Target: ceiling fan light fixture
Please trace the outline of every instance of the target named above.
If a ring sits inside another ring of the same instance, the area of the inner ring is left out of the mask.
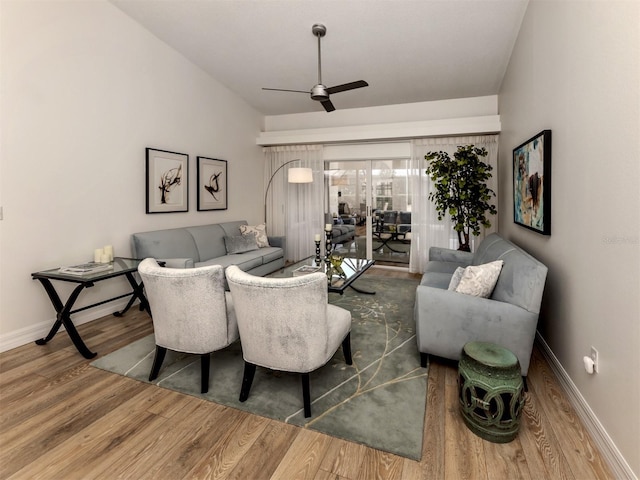
[[[329,95],[325,86],[321,84],[319,84],[314,86],[311,90],[311,97],[313,100],[324,101],[329,99]]]

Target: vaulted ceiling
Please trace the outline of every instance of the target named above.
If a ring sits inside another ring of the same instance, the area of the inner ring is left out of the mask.
[[[264,91],[262,87],[309,91],[318,81],[317,39],[310,29],[314,23],[323,23],[328,31],[322,40],[322,81],[328,87],[363,79],[369,83],[367,87],[331,95],[331,100],[337,109],[343,109],[492,95],[498,92],[529,0],[168,0],[110,0],[114,5],[266,115],[324,111],[323,106],[304,93]]]

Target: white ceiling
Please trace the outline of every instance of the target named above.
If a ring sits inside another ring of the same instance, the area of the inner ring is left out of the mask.
[[[309,91],[317,82],[317,39],[310,31],[315,22],[327,26],[327,34],[322,40],[322,81],[328,87],[362,79],[369,83],[369,87],[333,94],[331,100],[337,109],[364,107],[490,95],[497,94],[529,0],[166,0],[110,0],[113,4],[240,96],[256,109],[266,115],[324,111],[319,102],[311,100],[307,94],[263,91],[262,87]]]

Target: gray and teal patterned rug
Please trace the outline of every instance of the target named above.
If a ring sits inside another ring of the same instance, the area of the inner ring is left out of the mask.
[[[427,384],[427,369],[421,368],[416,344],[413,310],[417,280],[395,279],[366,274],[355,283],[360,289],[377,291],[376,295],[363,295],[349,288],[343,296],[330,293],[330,302],[352,311],[352,341],[353,366],[346,365],[340,348],[329,363],[310,375],[312,418],[305,419],[302,410],[302,395],[299,375],[258,368],[247,402],[238,401],[244,366],[239,342],[212,355],[210,386],[208,394],[200,394],[200,361],[196,356],[168,352],[159,376],[152,384],[273,419],[316,430],[330,435],[417,460],[421,455]],[[92,362],[92,366],[139,380],[147,383],[155,348],[153,334]]]

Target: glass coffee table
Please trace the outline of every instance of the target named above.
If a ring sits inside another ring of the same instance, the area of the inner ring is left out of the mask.
[[[142,282],[138,283],[133,275],[135,273],[141,260],[135,259],[116,257],[107,270],[81,275],[64,273],[58,268],[31,273],[33,279],[39,280],[49,297],[56,312],[56,319],[47,336],[34,342],[39,345],[44,345],[52,339],[63,325],[78,351],[87,359],[94,358],[97,354],[89,349],[80,336],[71,319],[72,314],[125,297],[132,296],[123,311],[114,312],[114,316],[119,317],[127,312],[136,299],[140,299],[140,310],[145,310],[150,314],[149,305],[144,295]],[[92,287],[97,282],[121,276],[125,276],[132,288],[131,292],[72,310],[77,298],[84,289]],[[51,280],[78,284],[66,301],[63,303]]]
[[[375,292],[362,290],[352,284],[367,270],[373,265],[376,261],[352,257],[344,257],[341,266],[343,274],[341,275],[334,271],[332,272],[331,281],[328,281],[328,291],[341,294],[342,295],[347,288],[351,288],[360,293],[367,294],[375,294]],[[308,267],[316,267],[315,260],[313,256],[287,266],[269,275],[271,277],[282,278],[296,275],[295,271],[303,268],[310,270]],[[323,258],[318,271],[326,274],[326,265]]]

